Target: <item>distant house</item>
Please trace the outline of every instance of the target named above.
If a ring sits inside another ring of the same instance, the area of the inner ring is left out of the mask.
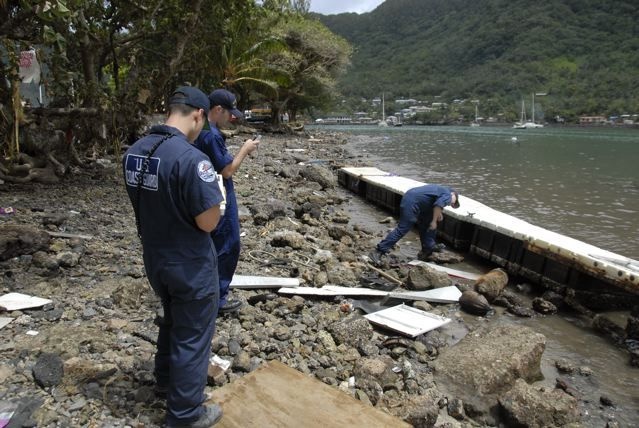
[[[373,106],[377,106],[381,105],[382,101],[381,98],[377,97],[372,99],[372,104]]]
[[[395,102],[397,104],[417,104],[418,102],[417,100],[413,99],[396,99]]]
[[[580,116],[579,119],[579,125],[583,125],[607,124],[607,119],[603,116]]]

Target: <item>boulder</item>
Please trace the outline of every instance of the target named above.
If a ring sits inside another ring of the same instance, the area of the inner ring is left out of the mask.
[[[437,404],[438,400],[434,391],[429,390],[427,394],[421,395],[412,395],[403,400],[400,407],[387,406],[394,415],[402,419],[416,428],[420,428],[433,427],[438,419],[439,409]]]
[[[559,389],[548,390],[547,388],[538,388],[528,384],[522,379],[518,379],[513,388],[502,396],[499,400],[505,421],[510,426],[523,426],[532,428],[543,427],[563,426],[580,420],[577,400]]]
[[[479,277],[474,284],[475,290],[479,293],[485,296],[488,301],[491,302],[501,293],[508,283],[508,275],[502,268],[496,268]]]
[[[0,227],[0,261],[4,261],[17,256],[34,254],[35,252],[46,249],[50,241],[49,235],[44,231],[39,230],[30,226],[20,225],[5,225]]]
[[[520,378],[531,381],[541,377],[540,364],[546,341],[544,336],[524,326],[501,326],[492,328],[485,327],[469,334],[454,346],[440,349],[440,356],[433,364],[435,380],[440,388],[463,401],[467,412],[471,408],[471,416],[477,414],[482,415],[496,409],[499,396],[512,388],[516,380]]]
[[[373,330],[368,320],[358,315],[352,315],[337,323],[330,325],[328,329],[338,345],[343,344],[356,347],[368,342],[373,337]]]
[[[324,189],[331,189],[335,187],[335,178],[332,172],[328,169],[324,167],[317,165],[310,165],[300,170],[300,175],[306,179],[306,180],[318,183]]]
[[[427,266],[415,266],[408,272],[407,288],[418,291],[428,290],[428,289],[444,287],[453,285],[453,283],[449,276],[445,272],[440,272]]]
[[[64,371],[63,362],[59,355],[51,353],[43,353],[38,359],[32,370],[34,379],[37,384],[43,388],[57,385],[61,382]]]
[[[270,244],[274,247],[290,247],[294,249],[302,249],[306,244],[305,238],[299,233],[290,231],[279,231],[274,234]]]
[[[472,290],[468,290],[463,292],[459,300],[460,305],[463,310],[469,313],[482,316],[487,314],[492,308],[484,296]]]

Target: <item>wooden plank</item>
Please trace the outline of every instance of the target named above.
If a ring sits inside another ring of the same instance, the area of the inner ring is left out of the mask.
[[[332,426],[377,428],[410,427],[410,425],[395,417],[359,401],[335,388],[329,386],[314,378],[305,375],[277,361],[271,361],[255,371],[220,388],[213,391],[211,401],[221,405],[224,415],[215,428],[260,428],[267,427],[290,428],[324,428]]]

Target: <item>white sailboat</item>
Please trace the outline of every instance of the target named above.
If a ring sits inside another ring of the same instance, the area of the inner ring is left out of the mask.
[[[385,111],[384,92],[382,95],[382,119],[378,124],[379,127],[388,127],[385,116]]]
[[[470,123],[470,126],[473,127],[479,127],[480,125],[479,121],[478,120],[478,103],[475,103],[475,117],[474,121]]]
[[[543,128],[544,126],[543,124],[539,124],[535,123],[534,116],[534,92],[532,95],[532,120],[526,120],[525,105],[524,99],[522,97],[522,108],[521,112],[520,121],[515,123],[512,128],[519,129],[526,129]]]

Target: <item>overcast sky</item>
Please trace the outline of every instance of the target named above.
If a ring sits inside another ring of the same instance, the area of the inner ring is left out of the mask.
[[[311,11],[323,14],[335,14],[349,12],[362,13],[369,12],[376,8],[380,4],[385,0],[311,0],[311,4],[310,9]]]

